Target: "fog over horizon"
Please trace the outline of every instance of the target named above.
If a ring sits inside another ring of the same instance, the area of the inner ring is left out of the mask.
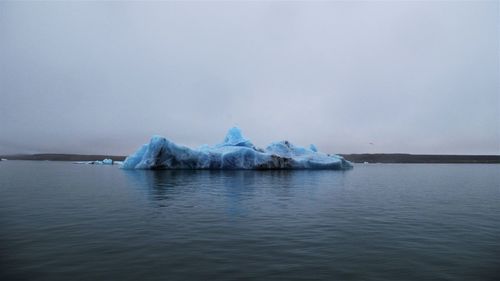
[[[0,154],[29,153],[63,153],[129,155],[154,134],[162,135],[177,143],[192,146],[220,143],[229,127],[237,125],[256,146],[265,147],[271,142],[285,139],[303,147],[314,143],[321,151],[332,153],[496,154],[500,154],[500,9],[498,1],[468,2],[376,2],[343,2],[62,2],[0,2]]]

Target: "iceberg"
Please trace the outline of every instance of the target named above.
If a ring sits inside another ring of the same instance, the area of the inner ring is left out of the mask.
[[[254,169],[258,170],[279,169],[320,169],[343,170],[352,168],[352,164],[341,156],[319,152],[314,144],[307,148],[294,145],[288,141],[273,142],[264,149],[258,148],[248,139],[244,137],[240,128],[233,126],[228,132],[222,143],[211,146],[203,145],[196,149],[177,144],[161,136],[153,136],[149,143],[142,145],[137,151],[126,158],[122,165],[122,169],[149,169],[153,170],[164,169]]]

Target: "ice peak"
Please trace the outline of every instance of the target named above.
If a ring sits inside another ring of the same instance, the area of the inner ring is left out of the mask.
[[[227,146],[240,146],[253,147],[253,145],[250,140],[244,137],[242,133],[242,131],[239,127],[233,126],[235,127],[230,128],[227,133],[222,144],[220,145]]]

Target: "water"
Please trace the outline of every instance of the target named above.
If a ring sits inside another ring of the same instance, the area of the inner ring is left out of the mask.
[[[334,171],[125,171],[113,166],[76,165],[62,162],[7,161],[0,164],[0,280],[500,280],[500,165],[389,165],[356,165],[354,170],[344,172]]]

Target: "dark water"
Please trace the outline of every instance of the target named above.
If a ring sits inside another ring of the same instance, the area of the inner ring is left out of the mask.
[[[114,166],[77,165],[61,162],[6,161],[0,164],[0,280],[500,280],[500,165],[357,165],[352,171],[234,171],[230,172],[198,171],[123,171]]]

